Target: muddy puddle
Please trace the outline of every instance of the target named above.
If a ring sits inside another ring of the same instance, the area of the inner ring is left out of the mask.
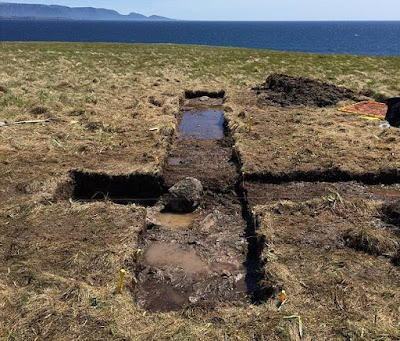
[[[199,273],[208,273],[207,265],[195,252],[186,250],[176,244],[170,243],[153,243],[148,246],[143,258],[144,263],[151,267],[167,268],[168,267],[173,269],[176,268],[185,273],[191,275]]]
[[[223,126],[225,121],[223,112],[216,110],[198,110],[194,111],[184,112],[179,128],[179,139],[202,139],[215,140],[222,139],[224,135],[224,130]]]
[[[232,138],[226,130],[224,114],[222,110],[222,105],[224,100],[222,96],[224,91],[205,95],[205,92],[189,92],[189,98],[185,99],[182,105],[181,110],[178,116],[178,130],[174,138],[164,170],[163,175],[166,186],[170,187],[186,177],[194,177],[201,181],[205,190],[209,190],[215,192],[223,192],[232,191],[237,181],[238,176],[235,164],[232,159]],[[192,96],[200,94],[204,97],[197,98]],[[205,101],[201,100],[206,97]]]
[[[192,226],[193,222],[200,216],[200,212],[196,211],[191,213],[179,213],[163,212],[159,212],[154,215],[154,220],[156,223],[164,228],[171,229],[187,229]]]
[[[142,243],[143,254],[139,263],[140,271],[138,275],[139,284],[136,290],[136,300],[144,308],[151,311],[161,311],[176,310],[192,304],[202,303],[215,304],[219,302],[234,301],[250,302],[251,293],[247,285],[247,276],[246,259],[248,251],[248,245],[246,237],[246,221],[242,218],[240,201],[233,195],[211,194],[204,198],[204,200],[198,212],[180,215],[174,214],[172,220],[179,219],[173,228],[168,227],[171,216],[164,216],[161,212],[150,214],[147,230]],[[178,224],[183,228],[175,228]]]

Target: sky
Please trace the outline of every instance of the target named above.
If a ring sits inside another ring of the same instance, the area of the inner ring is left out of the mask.
[[[198,0],[194,1],[182,0],[3,0],[2,2],[25,3],[56,4],[77,7],[87,6],[114,9],[123,14],[135,12],[147,15],[155,14],[183,20],[400,20],[400,0]]]

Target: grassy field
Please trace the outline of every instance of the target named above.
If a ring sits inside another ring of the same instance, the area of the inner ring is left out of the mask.
[[[241,172],[259,179],[304,176],[311,174],[345,174],[361,178],[367,173],[381,174],[387,172],[398,181],[400,132],[397,128],[381,129],[378,121],[369,121],[354,115],[339,113],[336,108],[279,108],[259,105],[251,88],[262,83],[270,73],[281,73],[318,79],[358,91],[367,90],[375,97],[400,95],[400,58],[335,56],[230,48],[166,45],[23,43],[0,43],[0,121],[52,119],[49,123],[0,126],[0,274],[0,340],[298,340],[296,320],[283,318],[300,313],[304,326],[304,340],[400,340],[400,273],[390,260],[399,249],[400,237],[397,227],[384,225],[381,218],[381,201],[362,198],[347,200],[330,193],[299,203],[279,201],[253,207],[261,229],[256,234],[268,244],[263,251],[265,285],[274,287],[275,293],[262,305],[251,305],[238,302],[216,304],[212,307],[192,306],[178,312],[149,313],[136,306],[132,293],[135,282],[135,252],[146,223],[146,209],[137,205],[117,205],[109,201],[93,203],[76,202],[63,192],[71,181],[69,173],[73,169],[110,175],[152,174],[161,176],[176,127],[179,108],[185,90],[226,90],[225,113],[241,163]],[[356,250],[344,242],[360,235],[372,238],[373,252]],[[115,293],[120,267],[127,268],[126,287],[122,294]],[[289,300],[280,312],[275,308],[281,288],[287,289]],[[252,132],[247,131],[250,116],[255,120]]]

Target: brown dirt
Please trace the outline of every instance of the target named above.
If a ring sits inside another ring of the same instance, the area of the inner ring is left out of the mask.
[[[383,339],[388,340],[397,340],[400,336],[398,326],[400,322],[398,312],[400,301],[400,273],[390,260],[395,259],[394,248],[399,247],[399,239],[391,230],[387,230],[385,224],[379,217],[379,202],[356,200],[349,201],[318,199],[297,203],[285,201],[255,208],[261,226],[257,234],[265,240],[266,247],[263,252],[266,273],[265,284],[274,288],[276,293],[275,300],[270,303],[278,302],[278,293],[284,289],[287,294],[287,301],[281,310],[285,315],[300,314],[303,320],[305,337],[310,340],[327,340],[352,338],[362,334],[365,340]],[[349,236],[374,236],[374,238],[365,238],[349,241]]]
[[[210,139],[182,139],[182,133],[178,129],[163,175],[168,188],[189,175],[201,181],[207,194],[193,219],[183,228],[172,228],[158,219],[164,207],[162,198],[159,206],[148,211],[149,225],[142,242],[143,254],[138,270],[138,286],[134,288],[137,302],[144,308],[151,311],[165,311],[178,310],[188,306],[201,304],[214,305],[220,302],[250,301],[248,294],[251,280],[244,265],[248,254],[246,236],[247,225],[241,214],[242,210],[240,201],[233,194],[237,180],[236,166],[231,159],[232,154],[230,138],[224,135],[220,140]],[[180,117],[188,110],[204,110],[215,104],[215,98],[209,97],[199,106],[197,98],[186,100]]]
[[[234,163],[231,160],[232,152],[230,146],[226,147],[225,141],[205,140],[194,140],[191,139],[178,141],[172,148],[170,154],[170,158],[165,166],[163,174],[166,184],[169,187],[188,176],[198,178],[202,183],[206,190],[228,191],[233,189],[236,183],[237,175]]]
[[[314,80],[302,77],[297,77],[280,74],[271,74],[262,85],[253,88],[259,96],[258,100],[259,104],[275,105],[284,107],[293,106],[309,106],[324,107],[336,105],[341,101],[348,100],[359,100],[361,97],[352,90],[326,83],[318,80]]]
[[[244,186],[247,194],[246,198],[252,207],[269,203],[285,200],[296,202],[301,202],[316,198],[323,197],[327,199],[339,196],[345,199],[366,198],[383,201],[390,203],[394,202],[400,199],[400,184],[388,185],[366,185],[355,181],[347,182],[290,182],[275,184],[259,182],[245,181]]]
[[[205,303],[213,305],[219,302],[230,301],[247,301],[246,269],[244,265],[247,253],[247,245],[244,233],[247,225],[241,216],[241,207],[239,201],[232,196],[221,195],[208,197],[198,211],[197,216],[188,227],[177,229],[172,229],[160,223],[154,224],[154,220],[150,220],[142,243],[143,255],[140,262],[136,300],[145,309],[153,311],[167,311],[180,309],[191,304],[200,304]],[[150,210],[159,212],[160,208],[154,208]]]
[[[114,301],[113,293],[117,285],[118,271],[122,266],[129,270],[125,280],[128,284],[131,280],[133,250],[138,241],[138,235],[145,223],[145,209],[133,206],[121,206],[106,202],[87,204],[69,203],[65,202],[43,205],[29,203],[21,203],[0,212],[0,225],[4,227],[0,236],[1,257],[0,268],[1,275],[0,284],[1,309],[0,314],[1,338],[5,340],[26,340],[41,339],[46,340],[82,338],[100,340],[110,335],[107,327],[99,328],[112,323],[109,317],[94,317],[94,310],[105,305],[105,301]],[[80,328],[83,323],[87,324],[86,328]]]
[[[218,140],[185,139],[181,139],[178,133],[174,137],[173,143],[163,171],[163,177],[167,187],[170,187],[187,176],[198,178],[202,183],[206,190],[225,192],[233,190],[238,178],[236,166],[232,159],[232,142],[231,137],[225,135],[222,139]],[[177,118],[179,126],[183,116],[187,110],[204,110],[205,108],[214,107],[216,111],[222,107],[214,105],[214,99],[211,97],[209,101],[203,102],[201,106],[197,104],[196,99],[192,99],[185,102],[183,109],[179,114]]]

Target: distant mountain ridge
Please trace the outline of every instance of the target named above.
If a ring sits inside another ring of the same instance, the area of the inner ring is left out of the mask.
[[[172,20],[172,19],[156,15],[148,16],[133,12],[127,15],[123,15],[114,10],[100,8],[86,7],[71,7],[56,5],[29,4],[0,2],[0,18],[39,18],[58,19],[81,20],[116,20],[120,21],[141,20]]]

